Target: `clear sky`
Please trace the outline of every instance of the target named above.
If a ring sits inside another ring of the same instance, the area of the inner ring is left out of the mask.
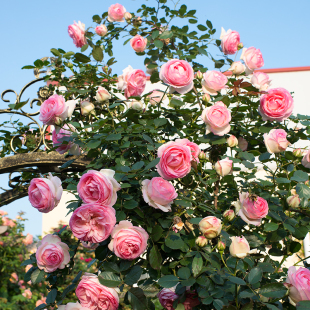
[[[5,1],[0,10],[1,47],[0,52],[0,91],[10,88],[18,91],[29,81],[34,78],[32,70],[20,70],[25,65],[32,64],[34,60],[47,56],[53,56],[49,53],[51,48],[61,48],[67,51],[78,52],[67,32],[68,25],[79,20],[86,24],[86,27],[93,26],[92,16],[96,14],[101,15],[112,4],[117,2],[123,4],[128,11],[133,12],[143,4],[155,6],[155,0],[63,0],[45,1],[33,0],[29,1],[19,0]],[[238,31],[241,35],[241,40],[246,47],[254,46],[261,49],[265,62],[264,68],[271,68],[305,66],[310,66],[309,58],[310,42],[309,36],[310,22],[309,16],[310,8],[310,0],[264,0],[258,1],[240,0],[236,1],[228,0],[215,1],[211,0],[180,0],[179,5],[186,4],[189,9],[196,9],[199,23],[204,24],[208,18],[217,30],[214,37],[219,39],[221,27]],[[26,216],[29,220],[26,224],[26,232],[36,235],[41,233],[41,214],[30,206],[27,197],[1,208],[9,212],[9,216],[15,217],[19,209],[27,212]],[[130,64],[135,68],[143,68],[143,57],[137,57],[129,45],[123,47],[120,43],[115,51],[115,55],[118,62],[113,69],[118,72]],[[7,187],[7,175],[0,175],[0,187]],[[199,61],[207,66],[211,63],[206,58]],[[177,25],[182,25],[186,20],[180,20]],[[7,105],[1,101],[1,108]],[[0,123],[5,117],[0,115]]]

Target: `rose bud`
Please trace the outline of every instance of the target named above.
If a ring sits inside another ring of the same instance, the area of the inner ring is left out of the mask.
[[[287,201],[288,205],[293,208],[297,208],[300,204],[300,199],[298,194],[297,194],[295,189],[292,189],[291,192],[292,195],[288,197],[286,201]]]
[[[203,218],[199,223],[199,228],[200,230],[207,239],[211,239],[217,237],[220,233],[222,228],[222,224],[220,219],[219,219],[214,216],[210,216]]]
[[[109,68],[107,65],[105,66],[102,67],[103,72],[108,73]]]
[[[129,23],[132,18],[132,14],[128,12],[125,12],[124,16],[125,20]]]
[[[81,114],[84,115],[88,115],[89,113],[93,114],[96,112],[94,111],[95,107],[93,103],[92,103],[88,100],[84,100],[80,103],[81,109]]]
[[[209,94],[207,93],[205,93],[202,97],[202,101],[205,103],[209,103],[211,100],[211,98]]]
[[[250,250],[250,247],[247,240],[242,236],[240,237],[235,236],[230,238],[232,242],[229,248],[230,253],[233,257],[242,258],[242,259],[245,258],[248,254]]]
[[[205,160],[207,157],[205,153],[206,152],[201,151],[198,157],[199,157],[200,160]]]
[[[134,100],[130,102],[130,108],[135,109],[133,110],[141,111],[143,108],[143,103],[140,101]]]
[[[196,76],[195,77],[200,80],[202,80],[203,76],[204,75],[200,72],[202,71],[197,71]]]
[[[98,102],[104,102],[110,99],[111,99],[111,94],[104,88],[100,86],[99,86],[97,91],[96,93],[96,97],[95,97]]]
[[[229,147],[234,147],[238,145],[238,139],[233,135],[232,135],[228,138],[227,139],[227,143]]]
[[[241,41],[238,45],[238,50],[241,50],[244,46],[242,42]]]
[[[225,248],[226,248],[226,244],[222,241],[218,241],[217,246],[217,250],[218,248],[219,252],[224,252]]]
[[[233,73],[231,74],[238,75],[239,75],[243,73],[244,71],[245,73],[245,65],[243,65],[239,60],[238,62],[234,62],[232,63],[230,68],[228,69]]]
[[[234,210],[230,209],[228,210],[226,210],[223,214],[223,216],[226,220],[231,221],[234,219],[235,215],[235,214]]]
[[[133,25],[137,27],[142,25],[142,21],[141,17],[138,16],[138,17],[133,20]]]
[[[97,35],[101,36],[105,36],[107,33],[107,28],[106,26],[102,24],[103,25],[100,25],[96,26],[95,31]]]
[[[238,144],[239,148],[243,151],[246,151],[248,147],[248,143],[243,137],[239,137],[238,140]]]
[[[293,154],[294,156],[299,157],[303,157],[303,153],[301,149],[299,147],[298,149],[294,149]]]
[[[224,159],[216,162],[215,167],[215,169],[218,174],[223,177],[231,173],[232,173],[233,167],[233,162],[231,159],[230,161],[228,157]]]
[[[196,244],[200,247],[204,247],[208,242],[208,239],[203,236],[199,236],[196,240],[196,242],[195,240]]]

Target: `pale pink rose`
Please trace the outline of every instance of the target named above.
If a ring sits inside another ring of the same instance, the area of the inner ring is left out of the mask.
[[[63,243],[60,238],[56,235],[48,234],[37,244],[37,249],[36,256],[38,268],[48,273],[52,272],[58,269],[64,269],[70,260],[69,248],[67,244]]]
[[[28,232],[26,238],[21,241],[27,246],[28,245],[29,245],[33,243],[33,236],[30,234]]]
[[[37,300],[36,304],[36,308],[37,307],[42,304],[46,304],[46,297],[44,297],[42,296],[40,300]]]
[[[12,273],[10,278],[10,282],[15,283],[17,283],[19,279],[17,274],[16,273],[15,271],[14,273]]]
[[[129,107],[137,111],[139,111],[143,110],[143,103],[140,101],[136,100],[132,100],[131,102],[130,100]]]
[[[226,158],[216,162],[215,165],[215,169],[217,173],[218,174],[223,177],[227,175],[232,173],[233,169],[233,162],[231,159],[230,161],[228,157]]]
[[[95,243],[99,243],[107,239],[110,235],[112,230],[116,223],[115,210],[114,208],[107,206],[101,205],[97,203],[89,203],[87,204],[83,204],[73,212],[69,222],[70,227],[75,237],[82,241],[86,242]]]
[[[107,27],[103,24],[96,26],[95,30],[96,34],[103,37],[104,36],[107,34]]]
[[[157,89],[155,90],[153,90],[152,93],[147,96],[147,99],[148,97],[150,101],[149,101],[151,105],[155,106],[160,103],[160,102],[166,98],[166,95],[161,91]]]
[[[256,69],[257,69],[261,68],[264,64],[264,62],[262,54],[260,50],[255,48],[256,47],[251,47],[249,48],[243,48],[242,53],[240,59],[242,59],[244,61],[247,68],[250,72]]]
[[[1,210],[0,211],[0,216],[7,215],[8,213],[8,212]]]
[[[128,22],[131,20],[132,16],[132,14],[128,12],[125,12],[124,15],[124,19]]]
[[[73,42],[77,48],[80,48],[86,44],[87,44],[87,41],[85,35],[85,24],[83,24],[79,20],[77,24],[74,20],[74,24],[68,26],[68,31],[69,35],[73,40]]]
[[[231,221],[235,218],[235,214],[234,210],[230,209],[225,211],[224,211],[223,215],[224,219],[229,220],[227,221]]]
[[[3,217],[2,220],[2,222],[4,226],[8,226],[12,228],[13,227],[17,224],[12,220],[7,217]]]
[[[175,142],[182,144],[186,146],[189,146],[191,150],[192,157],[192,161],[199,163],[199,155],[201,151],[200,147],[195,143],[194,142],[190,142],[189,140],[185,138],[186,139],[176,139]]]
[[[272,88],[274,89],[269,89],[267,94],[262,95],[260,99],[259,113],[261,114],[263,120],[267,122],[267,120],[280,122],[288,118],[292,113],[294,106],[293,99],[291,95],[286,89],[282,88]]]
[[[227,139],[227,143],[229,147],[234,147],[238,145],[238,139],[233,135],[232,135],[228,138]]]
[[[301,149],[299,148],[293,150],[293,155],[297,157],[303,157],[303,154]]]
[[[230,68],[228,69],[233,73],[231,74],[238,75],[239,75],[243,73],[244,71],[245,73],[245,65],[244,65],[239,61],[232,63]]]
[[[97,276],[89,273],[85,273],[82,278],[77,287],[75,292],[82,306],[90,310],[104,310],[102,309],[111,310],[117,310],[119,305],[119,298],[117,292],[112,288],[107,287],[101,284],[100,283]]]
[[[65,305],[62,305],[58,306],[58,310],[88,310],[91,308],[85,307],[84,307],[78,302],[74,303],[69,303]],[[103,307],[102,309],[104,309]],[[107,307],[106,309],[108,309]]]
[[[160,157],[160,160],[156,167],[158,172],[164,179],[169,180],[180,178],[182,178],[190,172],[191,168],[191,163],[192,159],[191,148],[181,143],[175,142],[169,141],[171,142],[166,143],[159,147],[158,152],[158,157]]]
[[[213,132],[213,134],[217,135],[222,136],[230,131],[230,126],[229,122],[231,121],[231,114],[224,103],[220,101],[217,101],[213,106],[205,108],[203,111],[201,116],[203,120],[207,126],[206,133]]]
[[[218,71],[211,71],[209,70],[203,74],[202,86],[203,92],[207,93],[211,95],[217,95],[217,93],[221,90],[225,88],[228,81],[227,77],[225,75]]]
[[[191,291],[187,290],[185,294],[186,298],[184,302],[183,301],[184,309],[185,310],[192,310],[192,309],[200,304],[197,293],[195,291]]]
[[[211,102],[211,98],[209,94],[207,93],[205,93],[202,97],[202,101],[205,103],[207,103]]]
[[[292,189],[291,192],[292,195],[287,198],[287,200],[286,200],[288,205],[293,208],[297,208],[300,204],[300,200],[301,201],[298,194],[297,194],[295,189]]]
[[[251,78],[251,82],[253,85],[255,87],[261,91],[265,91],[270,87],[271,81],[268,75],[269,74],[267,74],[263,72],[254,72]]]
[[[91,113],[91,114],[95,114],[94,111],[95,113],[94,109],[95,111],[95,105],[92,103],[87,99],[88,100],[85,100],[81,101],[80,106],[81,109],[81,113],[83,116],[87,115]],[[97,94],[96,97],[97,99]]]
[[[32,293],[30,289],[26,289],[22,294],[25,298],[30,299],[31,299],[32,295]]]
[[[113,206],[117,199],[117,192],[121,187],[120,185],[114,178],[115,171],[108,169],[102,169],[99,171],[91,170],[82,176],[78,184],[77,189],[78,193],[80,197],[84,203],[98,203],[107,206]]]
[[[222,26],[221,36],[220,37],[222,50],[224,54],[228,55],[232,55],[236,53],[238,50],[238,46],[240,43],[240,36],[238,32],[237,31],[233,31],[230,29],[226,32]]]
[[[111,94],[103,87],[99,86],[97,91],[96,93],[96,97],[95,97],[98,102],[104,102],[110,99],[111,99]]]
[[[306,168],[310,168],[310,149],[309,149],[304,156],[301,162],[304,167]]]
[[[143,52],[145,50],[147,43],[147,38],[145,38],[139,35],[135,35],[130,41],[131,46],[134,50],[136,52]]]
[[[66,118],[71,117],[72,114],[74,110],[76,104],[74,100],[72,100],[65,102],[65,100],[63,96],[55,94],[50,97],[41,104],[40,111],[39,120],[43,122],[44,125],[58,125],[62,123]]]
[[[159,75],[160,79],[165,83],[169,85],[176,91],[181,94],[187,93],[193,88],[194,72],[191,66],[187,61],[183,60],[175,59],[171,59],[166,63],[162,65]]]
[[[32,206],[39,210],[40,212],[47,213],[54,209],[58,204],[61,198],[63,190],[61,183],[61,181],[57,176],[53,177],[50,172],[48,178],[36,178],[32,179],[29,186],[28,191],[29,200]]]
[[[115,226],[111,234],[112,239],[108,246],[110,250],[114,252],[115,255],[123,259],[132,260],[140,256],[146,250],[147,246],[147,241],[149,237],[147,233],[143,228],[134,226],[128,221],[121,221],[118,225]]]
[[[126,11],[125,7],[122,5],[117,3],[112,5],[111,5],[108,10],[108,21],[113,22],[124,22],[124,15]]]
[[[285,151],[286,149],[290,144],[290,142],[286,139],[287,135],[287,133],[282,129],[273,129],[267,134],[266,132],[264,135],[264,142],[269,153],[279,153]]]
[[[246,257],[249,253],[250,251],[250,247],[248,241],[243,236],[239,237],[235,236],[234,237],[230,237],[231,241],[231,244],[229,248],[230,254],[234,257],[240,258],[242,259]]]
[[[238,140],[238,144],[239,148],[243,151],[246,151],[248,147],[248,143],[243,137],[239,137]]]
[[[207,246],[208,240],[207,238],[203,236],[200,236],[196,239],[195,243],[200,247],[204,247],[206,244]]]
[[[156,209],[160,209],[164,212],[171,212],[171,205],[174,199],[178,196],[173,185],[169,182],[160,177],[155,177],[150,180],[147,179],[142,181],[142,190],[144,201]]]
[[[60,129],[54,129],[52,133],[52,135],[53,147],[57,147],[56,151],[60,154],[65,154],[68,150],[70,155],[78,155],[80,154],[80,150],[79,146],[72,141],[67,141],[67,144],[63,143],[62,140],[64,138],[70,138],[73,132],[76,132],[76,128],[72,125],[70,124],[66,124]]]
[[[288,270],[288,274],[285,285],[289,288],[289,293],[290,303],[295,306],[299,301],[303,301],[310,300],[310,270],[306,268],[302,267],[296,268],[295,266],[291,266]]]
[[[204,218],[199,222],[199,228],[200,230],[207,239],[212,239],[218,236],[221,232],[222,228],[222,224],[221,220],[214,216],[208,216]]]
[[[197,79],[202,80],[203,76],[202,72],[199,70],[198,69],[197,73],[195,73],[194,77]]]
[[[173,310],[173,303],[179,296],[171,289],[165,288],[161,290],[157,295],[158,298],[160,303],[164,309],[171,310]]]
[[[247,192],[245,193],[240,193],[239,196],[240,203],[241,207],[238,213],[238,214],[246,223],[256,225],[254,226],[259,226],[261,223],[261,219],[267,216],[269,208],[266,200],[256,195],[251,195]]]
[[[34,266],[30,264],[26,266],[25,269],[25,273],[26,273]]]

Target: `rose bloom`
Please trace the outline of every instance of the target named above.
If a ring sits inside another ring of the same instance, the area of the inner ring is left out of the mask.
[[[12,273],[10,278],[10,282],[15,283],[19,280],[17,279],[19,279],[17,274],[16,273],[15,271],[14,273]]]
[[[147,39],[139,35],[135,35],[131,40],[130,38],[130,43],[132,48],[133,48],[135,52],[143,52],[145,50],[147,43]]]
[[[238,75],[239,75],[243,73],[244,71],[245,73],[245,67],[239,60],[238,62],[234,62],[232,63],[230,68],[228,69],[233,73],[231,74]]]
[[[0,211],[0,216],[7,215],[8,213],[8,212],[1,210]]]
[[[209,70],[203,74],[202,86],[203,92],[207,93],[211,95],[217,95],[217,93],[221,90],[225,88],[228,81],[227,77],[225,75],[218,71],[211,71]]]
[[[290,303],[294,306],[300,301],[310,300],[310,270],[306,268],[302,267],[296,268],[295,266],[291,266],[288,270],[288,274],[285,285],[289,288],[289,295]]]
[[[243,137],[239,137],[238,140],[238,144],[239,148],[243,151],[246,151],[248,147],[248,143]]]
[[[4,226],[8,226],[12,228],[13,227],[17,224],[12,220],[7,217],[3,217],[2,220],[2,222]]]
[[[47,234],[37,245],[37,249],[36,256],[38,268],[48,273],[52,272],[58,269],[64,269],[70,260],[69,248],[68,245],[62,242],[61,241],[60,237],[56,236],[57,235]]]
[[[235,54],[238,50],[238,46],[240,42],[240,36],[238,32],[237,31],[233,31],[230,29],[226,32],[222,26],[220,39],[221,41],[221,45],[223,53],[227,55],[231,55]]]
[[[55,129],[53,130],[52,135],[53,147],[57,147],[56,151],[60,154],[63,154],[69,151],[70,155],[79,155],[80,153],[80,149],[78,145],[73,143],[73,141],[67,141],[67,144],[65,144],[60,140],[63,138],[69,138],[72,134],[72,132],[76,132],[76,128],[73,125],[69,124],[65,124],[62,128],[57,130]]]
[[[294,106],[293,99],[291,95],[286,89],[282,88],[273,88],[268,90],[268,93],[261,96],[260,101],[259,112],[261,115],[263,120],[267,122],[267,120],[280,122],[288,118],[292,113]]]
[[[230,131],[230,126],[229,122],[231,121],[231,114],[224,103],[220,101],[217,101],[213,106],[205,108],[203,111],[201,116],[203,120],[207,126],[206,133],[213,132],[213,134],[220,136],[222,136]]]
[[[247,66],[248,71],[252,71],[256,69],[261,68],[264,64],[264,62],[261,51],[260,50],[255,48],[256,47],[252,47],[248,48],[243,48],[242,53],[240,59],[241,59],[245,62],[246,68]]]
[[[214,216],[208,216],[204,218],[199,222],[199,228],[200,230],[207,239],[212,239],[216,237],[220,234],[222,229],[222,225],[221,220]]]
[[[124,19],[128,22],[131,20],[132,16],[132,14],[128,12],[125,12],[124,15]]]
[[[168,288],[165,288],[161,290],[157,295],[158,298],[160,303],[165,309],[170,310],[174,309],[173,306],[173,302],[179,297],[173,290]]]
[[[248,192],[244,193],[239,193],[240,207],[241,207],[238,213],[238,214],[246,223],[256,225],[254,226],[259,226],[261,223],[261,219],[267,216],[269,208],[268,209],[268,204],[266,200],[256,195],[251,195],[250,196]]]
[[[21,241],[27,246],[28,245],[29,245],[33,243],[33,236],[30,234],[28,232],[26,238]]]
[[[39,300],[37,300],[36,304],[36,308],[37,307],[42,304],[46,304],[46,297],[43,297]],[[57,309],[62,309],[60,307],[61,307],[60,305],[59,308]]]
[[[298,194],[297,194],[295,189],[292,189],[291,192],[292,195],[287,198],[287,200],[286,200],[288,205],[293,208],[297,208],[300,204],[300,199]]]
[[[233,162],[231,159],[230,161],[228,157],[226,158],[216,162],[215,165],[215,169],[217,173],[218,174],[223,177],[227,175],[232,173],[233,169]]]
[[[74,100],[72,100],[65,102],[65,100],[63,96],[55,94],[50,97],[41,104],[40,111],[39,120],[43,122],[44,125],[58,125],[62,122],[67,118],[71,116],[74,110],[76,103]]]
[[[141,111],[143,108],[143,103],[140,101],[136,100],[132,100],[131,102],[130,100],[129,107],[137,111]]]
[[[81,110],[81,114],[84,116],[90,114],[90,113],[95,114],[95,105],[88,100],[83,100],[82,102],[81,100],[80,106]]]
[[[84,307],[78,302],[74,303],[69,303],[66,305],[62,305],[58,306],[58,310],[88,310],[91,308],[85,307]],[[103,307],[102,309],[104,309]]]
[[[192,156],[192,161],[199,163],[199,155],[201,151],[200,147],[195,143],[194,142],[190,142],[188,139],[184,138],[185,139],[176,139],[175,142],[185,145],[190,147]]]
[[[95,97],[98,102],[104,102],[110,99],[111,99],[111,94],[103,87],[99,86],[97,91],[96,93],[96,97]]]
[[[273,129],[267,134],[266,132],[264,135],[264,142],[269,153],[279,153],[285,151],[286,149],[290,144],[290,142],[286,139],[287,135],[287,133],[282,129]]]
[[[240,258],[242,259],[246,257],[249,253],[250,251],[250,247],[248,241],[243,236],[239,237],[235,236],[234,237],[230,237],[231,241],[231,244],[229,248],[230,254],[234,257]]]
[[[77,24],[74,20],[74,24],[68,26],[68,31],[69,35],[73,40],[74,43],[77,48],[80,48],[86,44],[87,44],[86,38],[85,35],[85,24],[81,23],[80,20]]]
[[[232,135],[228,138],[227,139],[227,143],[229,147],[234,147],[238,145],[238,139],[233,135]]]
[[[114,208],[108,206],[104,206],[97,203],[89,203],[87,204],[83,204],[73,212],[69,222],[70,227],[75,237],[84,242],[99,243],[107,239],[110,235],[112,230],[116,223],[115,210]]]
[[[95,31],[97,35],[101,36],[105,36],[107,33],[107,27],[103,24],[96,26]]]
[[[78,193],[80,197],[84,203],[97,203],[102,204],[106,206],[113,206],[117,199],[117,192],[121,187],[120,185],[114,178],[115,171],[108,169],[101,169],[100,171],[90,170],[85,174],[81,178],[78,184],[77,189]]]
[[[309,149],[304,156],[301,162],[304,167],[306,168],[310,168],[310,149]]]
[[[149,101],[152,106],[156,106],[158,104],[167,97],[166,96],[162,91],[161,91],[157,89],[155,90],[153,90],[152,93],[147,96],[148,99],[149,97]]]
[[[269,74],[267,74],[263,72],[254,72],[251,78],[251,82],[253,85],[253,86],[257,88],[261,91],[266,91],[269,87],[271,83],[271,81],[268,75]]]
[[[26,266],[25,269],[25,273],[26,273],[34,266],[30,264]]]
[[[156,167],[158,172],[160,176],[167,180],[170,180],[178,178],[182,178],[190,172],[191,168],[191,161],[192,159],[191,148],[181,143],[171,141],[166,143],[159,147],[158,152],[158,157],[160,157],[160,160]]]
[[[89,273],[85,273],[82,278],[77,287],[75,292],[82,306],[90,310],[104,310],[102,309],[111,310],[117,310],[119,305],[119,298],[117,292],[112,288],[107,287],[101,284],[100,283],[97,276]]]
[[[25,298],[30,299],[31,299],[32,295],[32,293],[30,289],[26,289],[22,294]]]
[[[124,22],[124,15],[126,11],[125,7],[122,5],[117,3],[110,6],[108,10],[108,21],[113,22]]]
[[[156,209],[160,209],[164,212],[171,212],[171,205],[174,199],[178,196],[173,185],[169,182],[160,177],[155,177],[150,180],[147,179],[142,181],[142,190],[144,201]]]
[[[235,214],[234,210],[230,209],[225,211],[224,210],[223,217],[229,221],[232,221],[234,219],[235,215]]]
[[[192,310],[192,309],[200,304],[197,293],[195,291],[191,291],[187,290],[185,294],[186,298],[184,302],[183,301],[184,309],[187,310]]]
[[[60,200],[62,195],[63,189],[61,185],[61,180],[55,176],[53,177],[50,172],[48,178],[35,178],[31,180],[28,190],[28,194],[31,205],[40,211],[40,212],[47,213],[53,210],[58,204]]]
[[[165,83],[169,85],[177,92],[181,94],[187,93],[193,88],[194,72],[190,64],[186,60],[171,59],[166,63],[162,65],[159,75],[160,79]]]
[[[149,237],[147,233],[143,228],[134,226],[128,221],[120,221],[120,223],[115,226],[111,234],[112,239],[108,246],[110,250],[114,252],[115,255],[123,259],[132,260],[138,257],[146,250],[147,246],[147,241]]]

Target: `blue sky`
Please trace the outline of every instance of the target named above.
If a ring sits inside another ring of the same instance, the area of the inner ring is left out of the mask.
[[[18,91],[29,81],[34,78],[32,70],[20,70],[25,65],[32,64],[34,60],[46,56],[51,56],[50,48],[61,48],[67,51],[78,52],[67,32],[68,25],[79,20],[86,24],[86,27],[93,26],[92,16],[96,14],[101,15],[112,4],[118,2],[124,5],[127,10],[133,12],[143,4],[155,6],[156,2],[152,0],[93,0],[89,1],[81,0],[55,0],[51,2],[35,0],[27,1],[17,0],[5,2],[0,11],[1,46],[0,53],[0,91],[10,88]],[[309,36],[310,22],[309,18],[310,0],[299,0],[295,2],[288,0],[267,0],[255,1],[241,0],[237,1],[225,0],[218,1],[210,0],[180,0],[179,5],[186,4],[189,9],[196,9],[199,23],[204,24],[208,18],[217,30],[214,37],[219,39],[221,27],[238,31],[245,46],[254,46],[261,49],[265,62],[264,68],[271,68],[305,66],[310,65],[309,59],[310,41]],[[41,214],[31,207],[26,197],[2,208],[7,211],[14,218],[19,210],[25,211],[29,220],[26,224],[26,232],[36,235],[41,233]],[[120,43],[115,51],[115,55],[118,62],[113,69],[118,72],[130,64],[135,68],[143,68],[143,57],[137,57],[129,45],[123,47]],[[0,187],[7,187],[7,175],[0,175]],[[199,61],[207,66],[211,63],[206,58]],[[177,25],[184,25],[185,20],[179,20]],[[4,115],[0,116],[0,122],[4,121]],[[1,101],[1,107],[7,105]],[[13,96],[7,97],[13,100]]]

